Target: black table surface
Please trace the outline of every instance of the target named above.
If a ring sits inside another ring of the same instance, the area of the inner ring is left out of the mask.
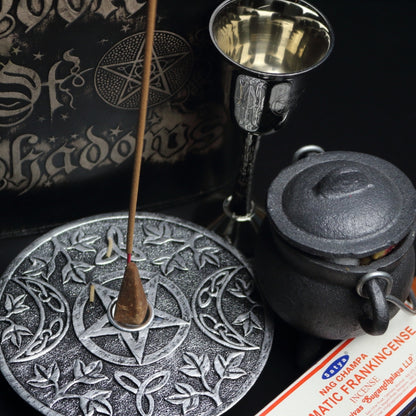
[[[254,196],[258,204],[263,205],[270,182],[282,168],[290,163],[293,152],[305,144],[317,144],[328,150],[349,150],[372,154],[388,160],[397,166],[415,183],[416,173],[414,158],[416,143],[414,130],[416,118],[416,81],[413,56],[416,51],[413,28],[416,14],[416,1],[404,0],[397,2],[382,0],[364,0],[357,2],[342,0],[316,0],[312,3],[327,16],[335,31],[335,45],[332,55],[312,76],[304,95],[289,123],[277,133],[263,138],[260,147],[254,186]],[[264,370],[256,383],[246,396],[225,414],[228,416],[243,416],[254,415],[336,344],[332,341],[319,340],[296,331],[275,317],[275,333],[272,351]],[[0,416],[22,414],[36,416],[37,412],[20,398],[0,375]],[[0,239],[0,273],[17,254],[40,234]],[[188,220],[196,220],[193,204],[178,206],[166,211]]]

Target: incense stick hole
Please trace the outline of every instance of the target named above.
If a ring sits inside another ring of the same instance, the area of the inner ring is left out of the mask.
[[[146,328],[150,325],[153,320],[154,316],[154,312],[152,307],[148,302],[148,307],[145,318],[142,324],[138,325],[122,324],[116,321],[114,317],[116,304],[118,299],[119,298],[115,298],[110,304],[107,311],[108,317],[111,324],[117,328],[123,331],[130,332],[136,332]]]

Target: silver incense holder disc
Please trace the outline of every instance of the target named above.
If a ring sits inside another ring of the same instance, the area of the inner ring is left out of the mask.
[[[185,415],[189,416],[218,415],[224,413],[246,394],[261,373],[270,352],[273,335],[273,324],[256,291],[250,268],[238,251],[216,235],[197,225],[172,217],[141,212],[136,218],[133,260],[138,266],[148,300],[152,308],[151,322],[138,331],[129,331],[114,325],[111,318],[111,307],[117,297],[126,262],[124,241],[128,214],[117,213],[87,218],[55,229],[38,239],[17,256],[2,276],[0,298],[0,364],[3,374],[15,391],[39,412],[46,415],[84,416],[103,415]]]

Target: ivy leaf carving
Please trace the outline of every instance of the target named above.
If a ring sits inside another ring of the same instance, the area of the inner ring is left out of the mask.
[[[81,261],[70,261],[64,266],[62,270],[63,282],[65,284],[71,281],[78,283],[86,283],[86,273],[94,268],[94,266]]]
[[[182,405],[182,410],[183,414],[184,414],[195,409],[199,406],[199,396],[192,386],[188,384],[184,383],[175,383],[175,388],[178,393],[168,397],[166,400],[173,404]]]
[[[35,277],[40,276],[45,279],[48,272],[48,260],[44,258],[38,257],[30,257],[29,261],[30,259],[31,265],[22,273],[26,276]]]
[[[217,266],[218,268],[220,264],[220,260],[217,254],[219,250],[214,247],[203,247],[205,248],[200,248],[195,251],[194,252],[194,260],[199,270],[200,269],[201,269],[208,263]]]
[[[55,360],[48,368],[43,366],[39,364],[35,364],[34,368],[34,372],[36,377],[27,381],[28,384],[34,387],[45,388],[56,385],[60,377],[60,370]]]
[[[143,225],[143,229],[145,236],[145,240],[144,238],[143,244],[149,244],[160,245],[166,243],[172,239],[172,231],[168,224],[164,222],[160,222],[158,225],[146,224]]]
[[[90,363],[87,366],[82,360],[78,359],[74,362],[74,367],[73,369],[75,378],[85,383],[91,384],[95,384],[101,381],[107,380],[107,376],[101,374],[103,367],[102,361],[98,360]]]
[[[82,411],[84,416],[92,416],[96,412],[102,415],[113,416],[113,411],[112,407],[110,403],[107,399],[111,396],[111,391],[92,390],[87,392],[82,396],[80,398],[80,407]]]
[[[249,281],[241,278],[237,278],[234,282],[234,286],[227,290],[230,292],[230,293],[239,298],[248,298],[253,293],[254,289],[254,285],[252,281],[251,280]]]
[[[9,326],[9,327],[4,330],[2,334],[2,343],[8,340],[10,340],[12,344],[19,348],[21,347],[23,336],[28,336],[33,335],[31,331],[26,327],[21,325],[17,325],[13,323]]]
[[[8,293],[6,295],[5,305],[4,305],[9,317],[11,314],[18,314],[23,312],[29,309],[29,306],[25,305],[24,302],[27,295],[25,294],[20,295],[16,297]]]
[[[257,329],[262,330],[263,328],[261,323],[259,319],[252,310],[247,312],[242,314],[238,316],[237,317],[233,322],[233,324],[238,325],[242,325],[243,327],[244,335],[246,336],[250,334],[253,330],[253,329]]]
[[[153,261],[153,264],[162,266],[161,267],[162,272],[164,275],[168,275],[176,269],[185,271],[187,269],[185,261],[181,255],[177,253],[174,256],[170,257],[161,257]]]
[[[180,371],[188,376],[193,377],[203,377],[209,372],[210,368],[210,363],[207,355],[205,354],[198,356],[190,352],[186,352],[183,357],[186,365],[180,368]]]
[[[217,355],[214,360],[214,367],[217,373],[221,378],[234,380],[239,378],[247,374],[244,370],[239,367],[244,357],[244,352],[239,352],[237,353],[233,353],[229,354],[227,358],[225,358],[221,355]]]
[[[92,247],[91,246],[101,237],[97,236],[85,236],[85,233],[81,230],[76,231],[71,237],[71,246],[67,248],[70,249],[74,249],[79,251],[83,253],[86,252],[95,252],[96,250]]]

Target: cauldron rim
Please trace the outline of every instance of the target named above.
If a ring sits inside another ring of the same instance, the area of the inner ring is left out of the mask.
[[[351,257],[359,258],[369,256],[398,243],[404,239],[410,232],[416,228],[416,191],[408,177],[392,163],[373,155],[349,151],[330,151],[319,154],[314,154],[298,161],[282,170],[272,182],[269,188],[267,199],[267,213],[274,231],[290,244],[305,252],[316,256],[327,257]],[[332,239],[312,234],[293,223],[283,208],[283,197],[287,184],[306,169],[326,163],[335,161],[344,161],[358,163],[379,171],[385,176],[391,179],[401,196],[401,208],[395,215],[394,220],[386,228],[375,234],[369,234],[359,238]]]
[[[344,287],[355,287],[359,278],[368,273],[378,271],[393,272],[397,265],[409,251],[412,247],[415,240],[416,231],[411,232],[405,236],[395,249],[385,256],[371,262],[365,265],[346,265],[333,262],[328,258],[319,257],[306,252],[302,252],[282,238],[271,231],[271,235],[273,244],[282,257],[297,270],[300,274],[310,276],[319,281],[327,283],[331,285],[340,285]]]

